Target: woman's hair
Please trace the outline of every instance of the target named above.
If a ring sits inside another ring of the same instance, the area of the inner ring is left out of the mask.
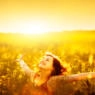
[[[52,71],[50,76],[53,76],[60,75],[67,71],[65,67],[63,67],[59,58],[53,54],[49,52],[46,52],[46,56],[50,56],[53,57],[53,71]]]

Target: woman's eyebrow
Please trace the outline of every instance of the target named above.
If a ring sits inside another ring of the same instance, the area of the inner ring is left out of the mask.
[[[47,55],[45,56],[55,58],[51,55]]]

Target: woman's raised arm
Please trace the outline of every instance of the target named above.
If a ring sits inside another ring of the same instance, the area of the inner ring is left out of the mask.
[[[20,58],[16,60],[20,65],[20,66],[24,71],[27,76],[30,77],[32,83],[34,80],[35,72],[28,66],[22,58]]]
[[[32,76],[30,75],[34,73],[34,71],[33,70],[29,68],[29,66],[23,61],[25,60],[21,60],[19,61],[20,65],[20,66],[28,76]]]

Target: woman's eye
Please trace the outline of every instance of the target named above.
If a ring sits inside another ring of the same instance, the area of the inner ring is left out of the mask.
[[[49,61],[49,59],[46,59],[46,61]]]

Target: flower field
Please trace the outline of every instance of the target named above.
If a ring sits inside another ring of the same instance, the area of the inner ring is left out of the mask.
[[[76,74],[84,72],[95,72],[95,31],[81,31],[83,32],[76,31],[78,32],[75,31],[71,32],[64,32],[56,33],[58,32],[52,33],[42,34],[36,35],[32,35],[14,34],[0,34],[0,95],[20,95],[22,89],[25,84],[30,81],[21,68],[20,69],[19,63],[16,62],[16,59],[21,55],[23,55],[23,58],[30,68],[36,71],[37,69],[37,64],[38,64],[40,59],[44,54],[47,51],[49,51],[53,53],[59,57],[62,61],[64,67],[65,66],[67,68],[68,74]],[[89,88],[89,89],[94,92],[95,92],[95,83],[92,81],[89,82],[94,85]]]

